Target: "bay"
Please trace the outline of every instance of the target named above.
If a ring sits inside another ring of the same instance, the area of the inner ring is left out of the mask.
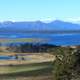
[[[17,39],[21,38],[19,39],[24,38],[29,38],[42,39],[48,39],[48,41],[44,43],[50,44],[62,46],[68,46],[75,45],[73,46],[78,45],[80,45],[80,34],[47,34],[49,33],[45,34],[46,33],[42,34],[44,33],[0,33],[0,39]],[[42,43],[41,41],[40,43]]]

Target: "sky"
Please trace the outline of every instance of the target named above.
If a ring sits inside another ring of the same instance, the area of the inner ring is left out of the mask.
[[[75,21],[80,20],[80,0],[0,0],[0,21],[30,21],[43,20],[41,21],[53,20],[57,19],[62,20],[70,20]]]

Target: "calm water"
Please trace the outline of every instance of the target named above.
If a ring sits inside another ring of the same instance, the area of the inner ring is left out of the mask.
[[[15,56],[0,56],[0,60],[15,60]]]
[[[0,54],[0,60],[23,60],[21,59],[24,57],[20,56],[21,57],[23,57],[21,58],[16,59],[16,56],[7,56],[3,55],[1,56]],[[31,60],[33,58],[27,58],[29,57],[23,59],[27,60]]]
[[[25,34],[21,33],[23,34],[17,33],[12,34],[14,33],[0,33],[0,38],[2,39],[3,38],[4,39],[9,38],[13,39],[20,38],[35,38],[48,39],[48,41],[44,43],[46,43],[56,45],[80,45],[80,34],[48,34],[34,33],[27,33]]]

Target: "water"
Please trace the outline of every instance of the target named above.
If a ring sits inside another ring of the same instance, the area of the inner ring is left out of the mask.
[[[15,56],[0,56],[0,60],[15,60]]]
[[[16,56],[10,56],[0,55],[0,60],[24,60],[22,59],[27,60],[31,60],[33,58],[27,58],[29,57],[25,58],[21,56],[18,56],[20,57],[16,59]]]
[[[80,45],[80,34],[50,34],[46,33],[48,34],[38,33],[0,33],[0,38],[3,39],[10,39],[23,38],[37,38],[38,39],[39,38],[44,39],[48,39],[47,43],[46,41],[45,43],[49,44],[58,45],[63,45],[67,46],[74,45]],[[43,43],[42,41],[41,43]]]

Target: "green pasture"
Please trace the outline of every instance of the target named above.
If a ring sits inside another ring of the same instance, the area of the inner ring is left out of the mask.
[[[35,38],[17,38],[13,39],[0,39],[0,42],[3,43],[7,43],[20,42],[44,42],[49,40],[47,39]]]
[[[18,65],[12,65],[4,66],[0,66],[0,75],[3,74],[11,74],[22,73],[26,72],[28,74],[30,72],[32,72],[34,75],[35,71],[42,70],[43,69],[43,70],[47,69],[45,70],[53,68],[52,67],[52,63],[50,62],[45,62],[43,63],[36,63],[32,64]],[[42,71],[42,72],[43,72],[44,71]]]

